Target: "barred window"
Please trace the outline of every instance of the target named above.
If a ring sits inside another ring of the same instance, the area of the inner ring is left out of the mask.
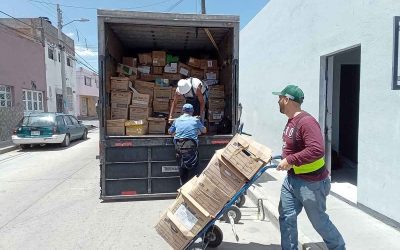
[[[23,90],[23,101],[25,105],[25,110],[28,111],[44,111],[43,98],[43,92],[39,91],[27,90]]]
[[[4,85],[0,85],[0,107],[12,107],[12,87],[10,86]]]

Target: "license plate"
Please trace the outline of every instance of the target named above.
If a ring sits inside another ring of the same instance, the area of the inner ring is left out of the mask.
[[[40,135],[40,131],[31,131],[31,135],[34,136]]]

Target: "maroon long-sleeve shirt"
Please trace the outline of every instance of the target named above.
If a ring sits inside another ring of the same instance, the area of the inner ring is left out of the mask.
[[[324,143],[319,124],[314,117],[303,111],[295,117],[289,119],[285,127],[282,138],[283,140],[282,157],[286,159],[289,164],[298,166],[310,163],[323,157],[324,155]],[[305,174],[296,174],[296,176],[309,181],[317,181],[325,179],[329,174],[328,170],[324,167],[314,172]],[[288,175],[295,175],[293,168],[288,171]],[[293,138],[295,132],[296,134],[296,146],[294,143]],[[297,125],[297,132],[293,130]]]

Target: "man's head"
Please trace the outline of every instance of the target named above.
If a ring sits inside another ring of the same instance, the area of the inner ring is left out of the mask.
[[[183,105],[182,112],[188,114],[192,115],[194,111],[194,109],[192,105],[192,104],[187,103]]]
[[[280,96],[279,97],[279,101],[278,101],[281,113],[287,114],[293,110],[297,110],[301,108],[300,107],[304,99],[304,94],[302,90],[297,86],[293,85],[287,85],[282,91],[278,92],[272,92],[272,94]]]

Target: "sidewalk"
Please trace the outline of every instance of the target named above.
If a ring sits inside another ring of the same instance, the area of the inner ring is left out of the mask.
[[[400,236],[400,232],[394,228],[387,225],[355,207],[330,195],[327,200],[327,212],[331,219],[343,236],[345,240],[347,249],[361,249],[365,250],[370,249],[399,249]],[[247,195],[257,205],[258,199],[262,199],[265,213],[268,218],[279,228],[278,216],[278,207],[280,196],[280,190],[283,180],[287,172],[281,172],[274,169],[268,169],[266,173],[258,179],[258,181],[249,188]],[[327,249],[321,237],[315,232],[303,209],[298,218],[299,241],[300,249],[308,249],[312,250]]]
[[[6,153],[17,149],[20,146],[13,144],[11,140],[7,140],[9,141],[0,141],[0,154]]]

